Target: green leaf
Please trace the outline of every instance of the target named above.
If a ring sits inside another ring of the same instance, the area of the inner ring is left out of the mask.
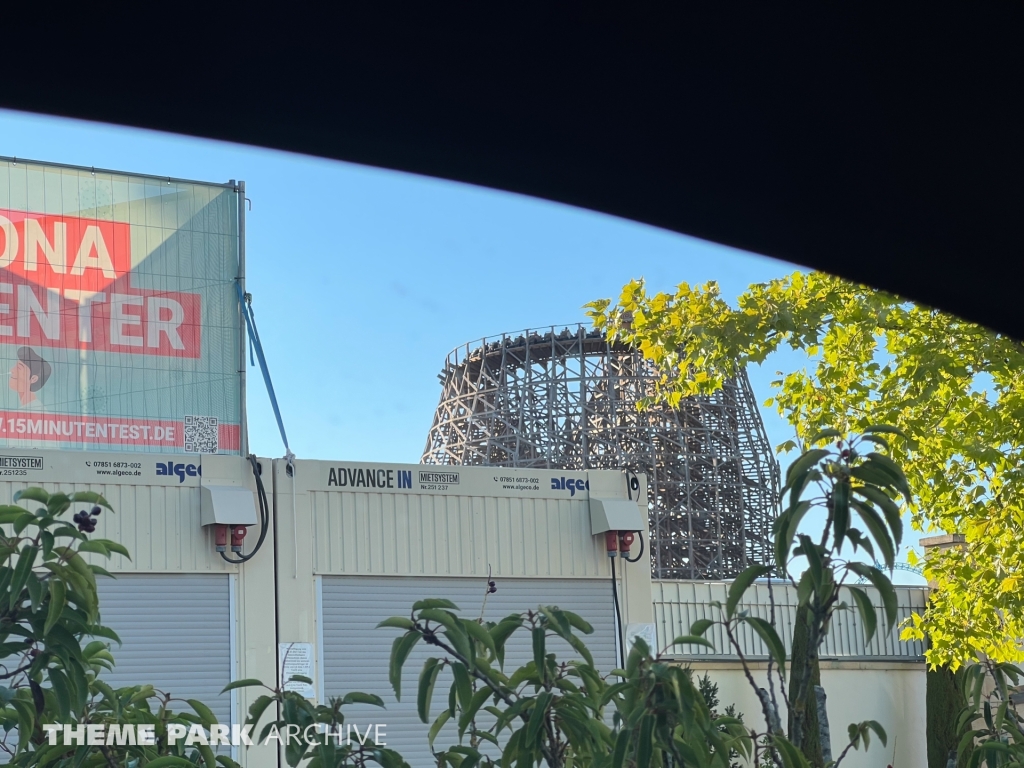
[[[903,470],[887,456],[874,452],[867,454],[866,458],[878,466],[884,471],[890,474],[896,487],[904,496],[908,504],[912,504],[912,494]]]
[[[51,494],[46,504],[49,515],[56,516],[68,508],[70,504],[70,499],[66,494],[58,492],[59,493]]]
[[[833,428],[826,428],[817,433],[806,441],[809,445],[817,443],[827,439],[841,438],[844,434],[840,431]]]
[[[532,641],[533,659],[538,675],[542,680],[545,676],[545,658],[546,654],[545,639],[545,631],[543,627],[536,627],[532,629]]]
[[[14,698],[8,704],[15,709],[17,715],[19,734],[19,748],[27,744],[33,733],[35,728],[36,718],[36,710],[34,706],[24,699]]]
[[[73,701],[72,709],[81,714],[85,709],[87,703],[89,692],[89,685],[84,665],[79,658],[80,654],[73,654],[69,661],[66,668],[69,678],[73,685],[71,690]]]
[[[894,487],[893,477],[882,470],[877,464],[871,463],[866,463],[852,467],[850,471],[851,477],[855,478],[868,485],[883,487]]]
[[[376,625],[376,628],[387,628],[385,627],[397,628],[405,630],[411,630],[415,627],[415,623],[411,619],[403,617],[396,617],[387,618]]]
[[[699,645],[714,650],[714,645],[705,638],[692,635],[683,635],[675,638],[672,644],[673,646],[680,645]]]
[[[495,656],[497,652],[494,640],[490,632],[476,621],[468,619],[462,619],[461,621],[463,628],[472,639],[480,643]]]
[[[655,716],[648,714],[642,718],[640,725],[640,731],[637,743],[636,758],[636,768],[650,768],[653,752],[653,730],[655,723]]]
[[[473,651],[472,645],[470,645],[469,638],[460,625],[456,625],[454,628],[444,631],[444,636],[452,645],[453,650],[466,660],[466,665],[471,670],[476,668],[476,655]]]
[[[862,563],[850,562],[847,567],[855,573],[868,579],[878,591],[885,611],[888,628],[890,632],[898,619],[898,603],[896,593],[890,581],[882,572],[875,568]]]
[[[441,666],[438,659],[433,657],[427,659],[421,672],[419,680],[417,703],[417,708],[420,719],[424,723],[429,722],[429,710],[434,688]]]
[[[10,587],[11,601],[11,607],[14,607],[20,598],[21,593],[25,586],[29,574],[35,562],[36,557],[39,551],[38,547],[29,545],[22,548],[16,565],[13,574]]]
[[[571,611],[560,609],[560,611],[568,620],[571,626],[578,631],[587,634],[592,634],[594,630],[593,626],[588,622],[577,614]]]
[[[525,768],[529,768],[530,764],[520,759],[522,738],[525,731],[525,726],[513,733],[509,738],[502,753],[501,763],[500,761],[501,768],[511,768],[513,762]]]
[[[826,580],[826,571],[824,561],[824,550],[816,544],[806,534],[799,534],[798,539],[800,542],[799,552],[803,554],[807,562],[807,571],[810,575],[812,586],[816,589],[824,584]]]
[[[370,705],[383,708],[385,705],[382,699],[377,695],[354,691],[345,694],[342,700],[343,705],[354,704],[361,704]]]
[[[521,615],[515,614],[504,619],[489,630],[496,647],[497,653],[496,658],[503,669],[504,655],[504,646],[510,636],[524,625]]]
[[[850,485],[849,480],[840,480],[833,486],[832,497],[833,533],[837,551],[841,551],[842,543],[849,527],[850,511]]]
[[[473,693],[471,681],[467,667],[463,664],[457,661],[450,664],[453,675],[455,687],[460,705],[464,708],[468,706],[472,698]]]
[[[195,768],[194,764],[185,758],[169,755],[165,756],[159,757],[144,764],[144,768]]]
[[[216,768],[216,759],[210,746],[201,744],[197,744],[196,746],[201,755],[206,768]]]
[[[876,435],[866,434],[861,436],[861,440],[869,441],[875,444],[880,445],[890,451],[890,446],[888,441]]]
[[[31,601],[31,610],[34,615],[37,612],[42,602],[44,591],[44,584],[35,574],[30,571],[26,583],[26,587],[29,593]]]
[[[748,568],[738,575],[729,588],[726,604],[726,617],[732,619],[740,600],[745,592],[756,579],[766,575],[770,572],[770,567],[762,565],[756,565]]]
[[[785,676],[786,653],[784,645],[776,630],[769,622],[761,618],[753,616],[746,616],[743,620],[754,629],[768,648],[770,654]]]
[[[854,487],[853,492],[862,496],[882,509],[887,523],[892,532],[897,548],[902,542],[903,524],[899,508],[893,499],[876,487],[869,485]]]
[[[122,642],[117,634],[110,628],[99,625],[90,625],[87,629],[87,634],[96,637],[102,637],[117,642],[120,646]]]
[[[786,479],[787,485],[791,484],[791,480],[803,472],[808,470],[814,465],[830,454],[832,451],[825,449],[812,449],[803,454],[791,464],[787,470]]]
[[[110,552],[107,546],[104,545],[101,540],[86,540],[81,543],[78,548],[79,552],[92,552],[100,554],[108,558],[110,557]]]
[[[107,683],[97,678],[92,681],[92,685],[102,694],[102,698],[106,701],[109,706],[113,707],[118,698],[112,688]]]
[[[61,616],[66,604],[66,588],[62,580],[56,577],[52,577],[49,581],[50,603],[49,601],[48,612],[44,627],[44,636],[48,635]]]
[[[70,501],[74,503],[82,503],[99,505],[113,512],[113,509],[107,500],[100,494],[90,491],[80,491],[73,493],[70,497]]]
[[[552,694],[547,691],[543,691],[535,698],[526,729],[525,738],[528,745],[532,745],[536,740],[542,726],[544,722],[547,711],[552,699]]]
[[[218,723],[216,716],[213,713],[205,704],[195,699],[186,699],[187,703],[189,704],[199,717],[202,724],[209,730],[211,725]]]
[[[782,759],[784,768],[810,768],[808,761],[800,751],[790,742],[782,736],[775,735],[772,740],[778,750],[779,755]]]
[[[400,701],[401,695],[401,680],[403,667],[411,651],[421,637],[420,633],[410,632],[395,639],[392,645],[392,650],[389,665],[389,679],[395,692],[396,700]]]
[[[877,616],[873,605],[870,598],[864,590],[851,586],[849,588],[855,600],[864,625],[865,637],[865,643],[869,644],[875,633],[877,626]]]
[[[889,425],[870,425],[861,430],[864,434],[878,433],[895,434],[905,439],[909,439],[904,431],[897,427]]]
[[[496,720],[494,731],[499,733],[513,721],[532,700],[527,698],[520,698],[504,710],[496,713],[492,711],[491,714],[495,714]],[[497,708],[488,708],[489,711]]]
[[[449,710],[444,710],[433,723],[428,732],[428,745],[432,752],[434,742],[439,732],[452,716]]]
[[[459,733],[460,739],[465,732],[467,728],[472,722],[480,708],[491,698],[493,694],[491,690],[485,687],[475,692],[467,706],[465,706],[459,720]]]
[[[421,620],[431,621],[440,624],[450,631],[456,630],[458,626],[458,617],[448,611],[439,609],[427,608],[420,611],[417,617]]]
[[[714,625],[714,621],[707,619],[700,619],[692,624],[690,630],[690,635],[699,637],[704,635],[709,628]]]
[[[872,538],[878,546],[882,554],[886,567],[892,570],[895,563],[895,549],[888,529],[875,509],[862,501],[853,498],[850,503],[858,512],[861,519],[870,533]]]
[[[578,653],[583,657],[587,664],[593,666],[594,662],[592,654],[580,638],[572,633],[572,628],[568,619],[559,608],[541,606],[540,610],[547,620],[546,628],[552,631],[563,639]]]
[[[884,747],[887,743],[887,734],[881,724],[873,720],[864,721],[866,726],[876,733],[876,734]]]
[[[22,507],[10,505],[2,505],[0,508],[0,524],[8,524],[12,523],[21,517],[26,514],[26,510]]]
[[[66,722],[70,721],[71,715],[71,697],[68,682],[63,672],[55,668],[48,668],[47,673],[53,691],[58,704],[58,710],[62,721]]]
[[[414,612],[424,609],[444,609],[459,610],[457,606],[451,601],[446,599],[433,598],[417,601],[413,604],[412,609]]]
[[[801,501],[788,509],[780,518],[780,529],[775,538],[775,548],[776,564],[780,573],[785,573],[788,565],[789,553],[799,525],[806,513],[811,507],[811,503],[807,501]]]
[[[256,686],[263,686],[262,681],[254,678],[247,678],[234,681],[231,682],[222,689],[221,694],[238,688]]]
[[[248,712],[248,722],[257,725],[268,706],[275,701],[274,697],[267,695],[261,695],[254,700],[250,706]]]
[[[630,741],[630,731],[626,729],[622,729],[617,735],[611,763],[609,768],[624,768],[625,764],[625,760]]]
[[[91,540],[102,544],[112,553],[117,553],[131,560],[131,557],[128,549],[123,545],[118,542],[107,539],[93,539]]]
[[[16,502],[24,500],[29,500],[38,502],[45,505],[49,501],[50,494],[41,488],[35,487],[31,487],[19,491],[14,494],[13,499]]]

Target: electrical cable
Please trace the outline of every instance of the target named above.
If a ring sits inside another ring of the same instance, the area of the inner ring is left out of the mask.
[[[269,531],[269,505],[261,476],[259,465],[254,454],[250,454],[248,458],[252,468],[256,482],[258,499],[260,511],[260,520],[261,530],[257,541],[252,551],[245,555],[240,555],[238,559],[229,558],[225,552],[220,552],[222,559],[233,564],[238,564],[246,562],[256,555],[263,544]]]
[[[640,541],[640,549],[638,555],[634,558],[629,558],[624,555],[621,556],[625,561],[631,563],[635,563],[640,560],[644,553],[644,538],[641,531],[636,531],[637,534]]]
[[[627,493],[628,497],[632,502],[632,491],[639,491],[639,482],[636,474],[627,470],[626,472],[627,478]],[[623,559],[627,562],[632,563],[638,562],[643,555],[645,542],[641,531],[636,531],[640,541],[640,550],[636,558],[631,559],[623,555]]]
[[[617,647],[618,651],[620,668],[625,669],[624,641],[621,614],[620,610],[615,565],[615,560],[611,557],[611,571],[612,589],[617,631]]]

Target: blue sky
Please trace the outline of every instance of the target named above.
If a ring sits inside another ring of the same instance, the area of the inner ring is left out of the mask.
[[[0,111],[0,155],[207,181],[245,180],[252,207],[247,219],[247,283],[293,451],[301,458],[418,462],[440,392],[437,374],[450,349],[483,336],[526,328],[584,321],[583,304],[597,298],[616,296],[624,283],[643,276],[651,289],[669,290],[682,280],[695,284],[717,279],[725,297],[731,300],[750,284],[790,273],[792,265],[602,214],[479,187],[297,155],[124,128]],[[256,369],[250,369],[248,406],[251,448],[261,455],[282,456],[283,447]],[[775,371],[801,365],[800,357],[776,355],[749,375],[760,401],[768,397]],[[761,408],[772,445],[791,438],[789,426],[772,411]]]

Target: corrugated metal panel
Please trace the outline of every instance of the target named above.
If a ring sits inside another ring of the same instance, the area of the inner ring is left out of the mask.
[[[485,497],[374,493],[313,492],[309,493],[313,516],[314,573],[327,574],[437,575],[486,575],[489,565],[496,576],[599,577],[609,574],[602,541],[590,534],[589,506],[586,500]]]
[[[182,699],[197,698],[211,708],[221,723],[231,723],[230,693],[221,696],[220,692],[231,679],[230,584],[229,575],[183,574],[179,575],[123,574],[115,579],[98,578],[102,623],[118,632],[123,645],[110,644],[117,665],[113,671],[104,673],[103,679],[113,687],[151,683],[158,689]]]
[[[885,632],[881,603],[873,587],[863,586],[875,603],[879,628],[870,644],[865,645],[861,618],[855,609],[836,612],[821,650],[822,658],[923,660],[924,645],[921,641],[905,642],[899,640],[899,625],[913,613],[924,610],[928,591],[923,587],[896,587],[898,606],[897,629],[890,633]],[[655,581],[653,585],[653,598],[659,643],[662,647],[676,637],[688,633],[692,623],[702,618],[721,619],[721,610],[710,605],[714,600],[724,604],[730,584],[722,582]],[[792,636],[797,604],[795,587],[777,584],[772,586],[775,608],[776,627],[788,648]],[[688,657],[735,657],[721,626],[714,626],[704,635],[716,646],[714,651],[696,646],[676,647],[670,650],[673,654]],[[771,615],[771,601],[767,584],[757,583],[748,590],[739,608],[767,620]],[[746,625],[740,625],[738,640],[746,657],[767,657],[767,651],[757,635]],[[854,602],[852,596],[845,592],[842,598],[852,606]]]
[[[92,554],[86,558],[112,572],[193,571],[222,572],[235,569],[214,558],[212,534],[201,526],[199,488],[194,486],[100,485],[92,483],[5,483],[0,484],[0,497],[10,499],[19,490],[30,486],[41,487],[51,492],[93,491],[102,494],[111,504],[113,512],[104,510],[99,517],[95,537],[108,538],[122,543],[130,552],[131,560],[115,555],[108,560]],[[76,507],[67,513],[68,518],[80,507]]]
[[[402,703],[396,701],[387,676],[391,646],[397,630],[375,628],[378,622],[392,615],[408,615],[413,601],[429,597],[445,597],[454,601],[467,616],[478,616],[484,595],[484,583],[477,579],[324,577],[322,583],[322,678],[325,697],[358,690],[379,695],[387,703],[386,711],[371,707],[346,707],[346,721],[363,729],[370,723],[386,724],[386,745],[399,750],[414,768],[435,765],[427,747],[427,728],[416,715],[417,680],[424,661],[438,651],[421,643],[410,656],[402,675]],[[545,604],[555,604],[578,613],[594,625],[595,633],[584,638],[601,672],[615,668],[614,609],[608,580],[580,580],[500,579],[497,592],[487,598],[485,618],[493,620]],[[533,658],[529,633],[521,631],[512,636],[507,648],[505,670],[513,670]],[[446,704],[450,675],[442,672],[431,711],[434,718]],[[575,654],[560,640],[550,646],[560,659],[571,659]],[[445,729],[437,743],[449,745],[456,743],[457,731]]]

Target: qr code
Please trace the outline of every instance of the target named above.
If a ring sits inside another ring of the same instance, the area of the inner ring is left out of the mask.
[[[217,454],[219,447],[219,429],[217,417],[193,416],[185,416],[184,449],[188,453],[194,453]]]

